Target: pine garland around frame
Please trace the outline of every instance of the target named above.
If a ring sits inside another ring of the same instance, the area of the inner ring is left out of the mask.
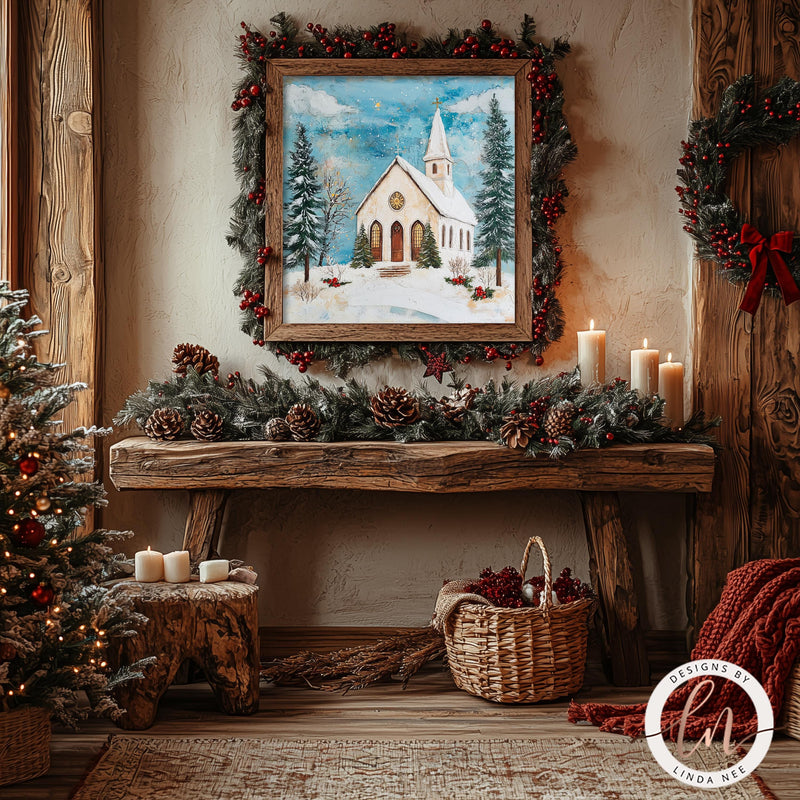
[[[725,192],[725,184],[729,162],[754,147],[763,144],[778,145],[785,144],[800,134],[800,84],[785,76],[773,86],[757,93],[753,75],[745,75],[725,88],[717,115],[692,122],[688,141],[683,142],[678,175],[683,185],[676,187],[685,221],[684,228],[695,241],[698,257],[719,264],[721,274],[732,283],[748,283],[741,308],[750,313],[755,313],[763,291],[782,294],[787,305],[800,298],[800,239],[788,230],[766,238],[742,218]]]
[[[561,174],[577,153],[563,114],[564,92],[555,70],[555,63],[569,52],[569,44],[557,38],[550,47],[535,39],[535,22],[526,14],[518,40],[499,36],[488,19],[473,30],[452,30],[416,43],[389,23],[367,28],[344,26],[330,30],[308,22],[308,37],[301,38],[295,22],[284,12],[272,18],[275,28],[266,36],[242,23],[238,54],[243,72],[232,107],[236,114],[234,125],[234,163],[241,190],[234,204],[228,243],[240,252],[244,265],[234,287],[243,314],[241,326],[257,346],[265,346],[305,372],[312,360],[324,360],[333,373],[344,376],[350,369],[392,355],[394,348],[402,358],[429,363],[433,357],[451,366],[476,360],[504,360],[509,370],[514,360],[529,352],[537,365],[542,365],[544,349],[563,334],[563,316],[556,294],[563,272],[562,252],[553,227],[564,210],[563,200],[569,194]],[[441,343],[308,343],[264,341],[262,320],[270,311],[263,304],[266,259],[273,253],[264,236],[264,140],[266,123],[264,99],[265,61],[272,58],[485,58],[531,58],[530,82],[533,119],[531,162],[531,202],[534,249],[532,261],[533,340],[498,344],[467,342]]]

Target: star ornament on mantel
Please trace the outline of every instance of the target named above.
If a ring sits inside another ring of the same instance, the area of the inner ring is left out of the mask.
[[[427,355],[426,370],[423,377],[434,376],[439,383],[442,383],[443,375],[448,372],[452,372],[453,368],[446,358],[444,352],[435,355],[429,351]]]

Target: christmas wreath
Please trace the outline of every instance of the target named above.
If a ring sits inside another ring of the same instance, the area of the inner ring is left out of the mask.
[[[568,43],[557,39],[549,47],[535,39],[535,22],[526,14],[518,40],[498,36],[490,20],[483,20],[475,30],[450,30],[444,35],[413,41],[389,22],[365,29],[346,26],[330,29],[308,22],[306,36],[302,38],[296,25],[284,12],[272,18],[274,28],[266,36],[243,23],[237,53],[244,74],[234,93],[234,163],[241,190],[235,202],[228,243],[239,251],[245,263],[233,288],[243,314],[241,326],[256,345],[266,347],[305,372],[312,361],[324,360],[332,372],[344,376],[350,369],[393,354],[393,347],[403,359],[424,361],[427,375],[440,379],[457,364],[479,359],[491,362],[501,358],[509,370],[514,360],[529,352],[540,366],[545,348],[563,334],[563,317],[556,293],[563,272],[562,251],[554,231],[555,222],[565,211],[563,202],[568,193],[561,172],[577,155],[563,112],[563,89],[555,71],[555,62],[569,53]],[[532,285],[533,340],[510,343],[308,343],[264,341],[263,320],[270,310],[264,305],[265,264],[272,251],[265,239],[264,208],[265,191],[264,144],[266,125],[264,95],[266,60],[272,58],[384,58],[401,59],[438,58],[531,59],[532,65],[527,77],[531,87],[532,118],[531,183],[531,219],[533,232]]]
[[[733,159],[755,146],[765,144],[778,145],[787,143],[800,133],[800,84],[786,77],[770,88],[757,93],[753,76],[745,75],[726,88],[716,116],[696,120],[691,124],[689,139],[683,142],[678,175],[683,185],[676,187],[685,221],[684,228],[695,241],[699,257],[719,264],[723,276],[732,282],[748,284],[740,308],[752,315],[757,309],[763,292],[781,293],[787,306],[800,298],[800,241],[792,231],[779,231],[768,238],[740,216],[724,189],[728,166]]]

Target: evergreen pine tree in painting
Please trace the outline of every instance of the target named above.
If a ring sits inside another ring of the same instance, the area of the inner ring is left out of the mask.
[[[309,264],[311,256],[320,248],[321,217],[323,205],[321,186],[317,174],[317,166],[305,126],[299,122],[296,129],[295,146],[290,155],[290,164],[288,170],[288,178],[290,201],[287,208],[284,229],[284,251],[287,266],[292,267],[304,265],[304,282],[309,282]]]
[[[440,268],[442,265],[441,257],[435,236],[431,227],[430,223],[426,223],[420,248],[417,261],[417,268]]]
[[[496,262],[496,286],[502,286],[501,263],[504,258],[512,258],[514,251],[514,208],[513,153],[510,131],[497,99],[493,94],[489,109],[489,117],[486,124],[482,154],[482,162],[486,165],[482,173],[482,186],[475,200],[475,212],[479,222],[475,238],[476,265],[484,267]]]
[[[350,266],[354,268],[369,268],[373,266],[374,262],[371,251],[369,239],[364,225],[362,224],[357,234],[354,247],[352,260]]]
[[[0,702],[0,715],[27,704],[45,707],[54,719],[71,726],[91,712],[117,719],[123,713],[108,692],[118,681],[142,677],[136,670],[153,662],[153,658],[113,671],[106,654],[109,637],[131,636],[146,619],[131,610],[125,598],[110,591],[103,583],[111,577],[117,560],[112,547],[129,534],[99,530],[80,531],[87,507],[104,505],[104,490],[101,484],[83,482],[80,477],[94,466],[91,436],[105,433],[94,428],[60,432],[57,418],[83,384],[60,385],[55,376],[60,367],[40,362],[32,352],[32,340],[46,332],[36,329],[38,318],[21,319],[20,312],[27,302],[27,292],[10,290],[7,283],[0,283],[0,522]],[[90,704],[78,701],[84,691]]]

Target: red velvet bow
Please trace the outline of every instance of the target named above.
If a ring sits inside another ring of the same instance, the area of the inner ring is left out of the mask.
[[[800,291],[787,265],[779,253],[790,253],[792,249],[793,231],[784,231],[776,233],[768,240],[752,225],[744,223],[741,233],[741,242],[752,245],[749,256],[752,266],[752,274],[739,309],[754,314],[759,305],[767,275],[768,263],[772,266],[776,278],[781,289],[786,306],[800,299]]]

